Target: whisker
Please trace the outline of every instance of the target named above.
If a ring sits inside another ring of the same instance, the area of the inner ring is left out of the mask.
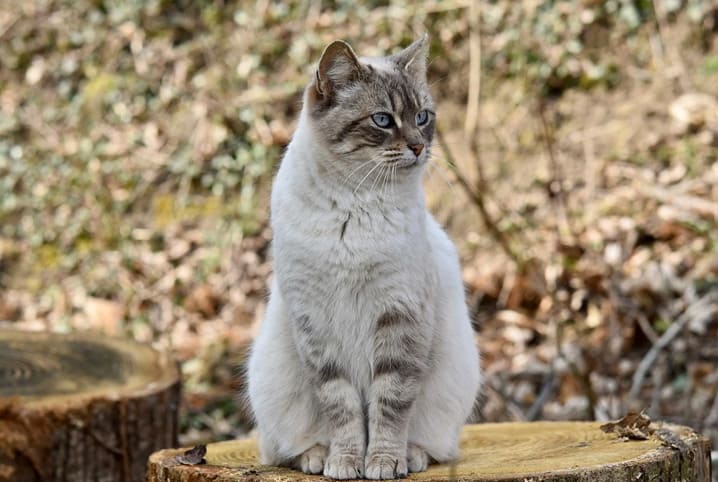
[[[389,164],[388,168],[386,170],[383,181],[382,193],[382,197],[385,197],[387,193],[387,189],[389,184],[390,184],[390,174],[393,169],[395,165],[396,164]]]
[[[382,176],[385,170],[386,164],[386,162],[379,162],[382,167],[382,168],[380,172],[375,178],[369,190],[370,192],[374,190],[374,188],[377,184],[378,181]]]
[[[378,160],[379,156],[372,158],[364,162],[350,172],[344,179],[342,183],[342,186],[346,184],[349,179],[353,175],[359,170],[363,167],[370,163],[375,161]]]
[[[395,189],[396,185],[396,173],[398,168],[397,164],[392,165],[391,176],[391,184],[392,198],[396,200],[396,193]]]
[[[382,163],[378,162],[377,162],[362,179],[356,187],[353,192],[353,194],[355,194],[363,183],[369,176],[373,171],[382,166]]]

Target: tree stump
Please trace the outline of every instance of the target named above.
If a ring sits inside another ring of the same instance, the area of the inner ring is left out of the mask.
[[[455,465],[433,465],[425,472],[409,475],[410,480],[534,482],[542,481],[565,482],[679,481],[688,482],[710,482],[710,442],[687,427],[664,424],[662,432],[670,431],[672,443],[667,443],[658,438],[638,441],[621,439],[615,434],[603,433],[598,422],[534,422],[530,423],[482,424],[466,426],[462,436],[462,457]],[[183,454],[184,450],[173,449],[160,451],[150,457],[146,482],[227,482],[240,480],[262,482],[326,480],[318,476],[310,476],[288,469],[260,465],[257,460],[257,446],[252,439],[207,444],[203,465],[182,465],[177,457]]]
[[[177,443],[177,413],[180,396],[180,381],[178,368],[174,362],[147,346],[124,340],[89,334],[64,335],[0,330],[0,481],[27,482],[33,481],[74,482],[96,481],[111,482],[137,482],[145,476],[147,457],[154,451]]]

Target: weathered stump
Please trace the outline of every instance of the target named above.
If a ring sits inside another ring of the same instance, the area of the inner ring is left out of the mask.
[[[63,335],[0,330],[0,481],[27,482],[34,481],[73,482],[97,481],[110,482],[136,482],[145,476],[147,457],[154,451],[177,443],[177,413],[180,396],[179,372],[175,363],[147,346],[94,334]]]
[[[596,422],[535,422],[473,425],[465,427],[462,438],[462,455],[458,463],[451,465],[432,465],[426,472],[409,475],[410,480],[534,482],[542,481],[565,482],[679,481],[688,482],[710,482],[710,448],[708,440],[685,427],[667,425],[663,427],[675,434],[672,446],[657,438],[639,441],[627,441],[614,434],[603,433]],[[173,449],[160,451],[150,457],[146,482],[169,482],[292,481],[325,480],[317,476],[309,476],[287,469],[259,465],[257,458],[257,447],[253,439],[208,444],[203,465],[181,465],[177,458],[184,450]]]

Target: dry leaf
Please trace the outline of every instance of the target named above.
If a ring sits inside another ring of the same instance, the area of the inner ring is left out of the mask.
[[[219,306],[219,300],[213,289],[210,285],[205,284],[195,287],[185,300],[184,307],[189,311],[199,313],[206,318],[211,318],[216,316]]]
[[[198,445],[188,450],[181,454],[176,457],[177,462],[184,465],[198,465],[206,463],[204,457],[207,451],[206,445]]]
[[[650,428],[651,419],[643,413],[629,412],[628,414],[616,422],[611,422],[601,425],[601,430],[607,433],[615,433],[622,437],[625,437],[632,440],[647,440],[654,430]]]
[[[673,101],[670,105],[669,112],[680,127],[682,132],[692,129],[696,129],[701,127],[708,122],[718,109],[718,101],[712,96],[708,94],[697,92],[691,92],[683,95]]]
[[[91,326],[99,328],[105,333],[112,335],[116,335],[120,333],[121,323],[125,315],[125,309],[123,305],[115,301],[100,298],[90,297],[85,301],[85,311],[88,321]]]
[[[20,318],[21,312],[20,307],[14,303],[8,300],[6,300],[0,297],[0,320],[5,321],[15,321]]]

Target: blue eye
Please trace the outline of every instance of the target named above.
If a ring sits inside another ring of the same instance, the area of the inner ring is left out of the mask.
[[[387,113],[380,112],[372,115],[372,119],[376,125],[382,128],[386,128],[390,127],[394,123],[393,119],[391,115]]]
[[[422,110],[416,114],[416,125],[419,126],[425,125],[428,121],[429,117],[428,111],[426,110]]]

